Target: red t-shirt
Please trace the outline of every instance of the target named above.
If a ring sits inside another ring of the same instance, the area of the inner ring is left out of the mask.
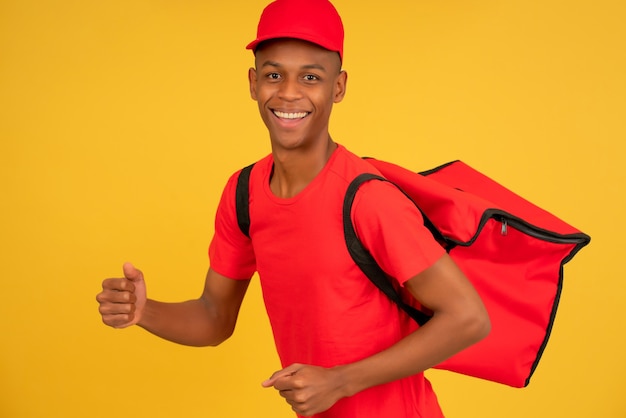
[[[242,234],[238,227],[235,206],[235,191],[238,173],[232,176],[225,189],[216,215],[215,235],[209,250],[212,269],[231,279],[248,279],[258,270],[266,308],[271,324],[277,349],[283,366],[299,363],[328,367],[354,362],[382,351],[416,329],[416,325],[378,290],[353,262],[346,248],[343,232],[342,207],[348,184],[360,173],[377,171],[365,161],[339,145],[324,168],[306,188],[293,198],[284,199],[274,196],[269,186],[273,163],[271,155],[258,162],[252,170],[250,181],[250,239]],[[410,201],[390,183],[372,180],[360,187],[354,202],[352,215],[359,238],[384,270],[402,284],[434,263],[444,252],[424,226],[420,213]],[[329,410],[317,417],[332,418],[441,417],[441,412],[431,386],[421,373],[408,378],[371,388],[349,398],[342,399]]]

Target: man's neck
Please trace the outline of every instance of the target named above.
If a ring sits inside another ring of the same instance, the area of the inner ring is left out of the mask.
[[[337,148],[337,144],[329,137],[328,141],[321,144],[313,148],[290,150],[273,150],[274,169],[272,177],[270,181],[270,187],[275,196],[282,198],[289,198],[293,197],[302,191],[322,170],[330,158],[332,154]]]

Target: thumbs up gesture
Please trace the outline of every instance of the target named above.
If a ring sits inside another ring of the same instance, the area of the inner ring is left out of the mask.
[[[105,279],[102,283],[102,291],[95,297],[99,304],[99,311],[105,324],[115,328],[124,328],[138,323],[141,318],[146,302],[146,288],[142,272],[134,267],[131,263],[125,263],[123,267],[124,278],[111,278]]]

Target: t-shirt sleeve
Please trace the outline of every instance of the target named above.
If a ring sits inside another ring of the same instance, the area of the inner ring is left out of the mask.
[[[424,226],[423,217],[413,202],[402,193],[391,183],[380,181],[369,181],[361,186],[355,198],[352,210],[352,217],[358,237],[382,269],[402,285],[410,279],[435,263],[446,252],[443,248],[434,238],[430,231]]]
[[[229,180],[222,194],[215,218],[215,232],[209,248],[209,255],[211,268],[223,276],[233,279],[250,279],[256,270],[256,261],[253,248],[250,239],[242,233],[238,226],[235,199],[237,179],[240,172],[236,172]]]

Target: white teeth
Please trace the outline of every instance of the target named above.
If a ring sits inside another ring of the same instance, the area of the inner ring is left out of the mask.
[[[277,111],[274,111],[274,113],[277,117],[285,119],[297,119],[304,118],[308,114],[307,112],[289,113]]]

